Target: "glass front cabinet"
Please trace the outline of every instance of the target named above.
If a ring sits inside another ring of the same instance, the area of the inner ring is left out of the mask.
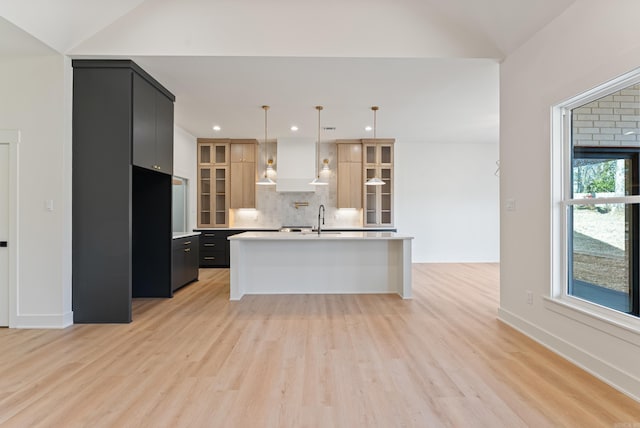
[[[228,139],[212,139],[198,138],[198,145],[198,208],[198,227],[202,228],[213,227],[227,227],[229,222],[228,216],[229,198],[229,187],[230,183],[229,176],[229,150],[230,144]]]
[[[372,227],[393,226],[394,221],[393,216],[393,182],[394,178],[393,169],[393,157],[394,139],[377,139],[373,140],[363,140],[363,162],[364,210],[364,227]],[[383,181],[383,185],[368,185],[367,182],[375,178],[379,179]]]

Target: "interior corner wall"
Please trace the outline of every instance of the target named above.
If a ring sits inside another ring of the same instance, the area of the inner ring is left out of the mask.
[[[71,190],[70,173],[64,172],[70,166],[70,64],[66,58],[58,54],[35,57],[0,57],[0,129],[17,129],[22,133],[19,145],[18,176],[19,223],[18,236],[18,273],[16,319],[11,321],[11,327],[60,328],[72,324],[71,301],[70,249],[71,243]],[[47,209],[48,201],[51,205],[52,210]]]
[[[395,223],[400,233],[414,236],[412,247],[412,258],[414,263],[431,262],[449,263],[454,262],[498,262],[500,258],[499,235],[499,178],[495,175],[498,157],[498,142],[456,143],[446,143],[398,140],[395,144],[395,164],[399,166],[394,169],[395,181]]]
[[[187,231],[193,230],[197,225],[197,138],[178,126],[174,126],[174,175],[188,180],[188,189],[187,202],[188,208]]]
[[[501,269],[500,318],[632,397],[640,400],[640,366],[636,356],[640,354],[640,344],[578,322],[550,309],[542,297],[550,297],[551,287],[551,107],[561,102],[640,66],[640,28],[636,22],[640,12],[640,2],[629,0],[607,2],[585,0],[576,2],[561,15],[508,57],[501,65],[501,135],[500,148],[501,170]],[[507,199],[515,200],[515,210],[505,211],[504,206]],[[533,292],[533,304],[527,304],[527,291]]]

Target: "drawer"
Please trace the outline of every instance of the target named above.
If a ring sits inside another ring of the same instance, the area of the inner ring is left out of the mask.
[[[200,267],[229,267],[229,257],[228,252],[224,251],[201,251],[200,254]]]
[[[229,236],[234,234],[238,232],[228,231],[209,231],[205,232],[201,232],[200,238],[201,242],[224,241],[226,240],[228,236]]]
[[[203,251],[225,251],[223,250],[227,247],[226,240],[216,239],[217,240],[201,241],[200,244],[200,250]]]
[[[175,249],[180,248],[187,249],[187,248],[192,250],[193,252],[197,248],[199,243],[197,237],[193,238],[188,238],[174,239],[173,242],[173,248]]]

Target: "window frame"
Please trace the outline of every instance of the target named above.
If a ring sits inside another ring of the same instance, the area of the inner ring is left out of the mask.
[[[551,248],[550,254],[551,272],[549,296],[544,298],[544,304],[546,308],[562,314],[625,339],[636,343],[640,343],[640,317],[615,310],[568,294],[569,266],[571,259],[569,253],[570,236],[569,223],[569,207],[576,205],[592,205],[616,203],[633,204],[640,204],[640,195],[588,198],[573,198],[572,193],[573,188],[572,175],[572,148],[571,110],[636,84],[640,84],[640,68],[639,68],[557,104],[551,107]],[[622,327],[625,331],[620,337],[617,327]]]

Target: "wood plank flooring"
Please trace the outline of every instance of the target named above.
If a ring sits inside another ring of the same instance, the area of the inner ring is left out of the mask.
[[[498,321],[499,267],[491,264],[417,264],[413,266],[414,299],[406,302],[393,295],[246,296],[239,302],[229,302],[229,270],[221,269],[201,270],[201,280],[177,292],[173,299],[141,299],[134,302],[134,323],[125,325],[75,325],[62,331],[0,329],[0,427],[465,427],[640,427],[640,405]]]

